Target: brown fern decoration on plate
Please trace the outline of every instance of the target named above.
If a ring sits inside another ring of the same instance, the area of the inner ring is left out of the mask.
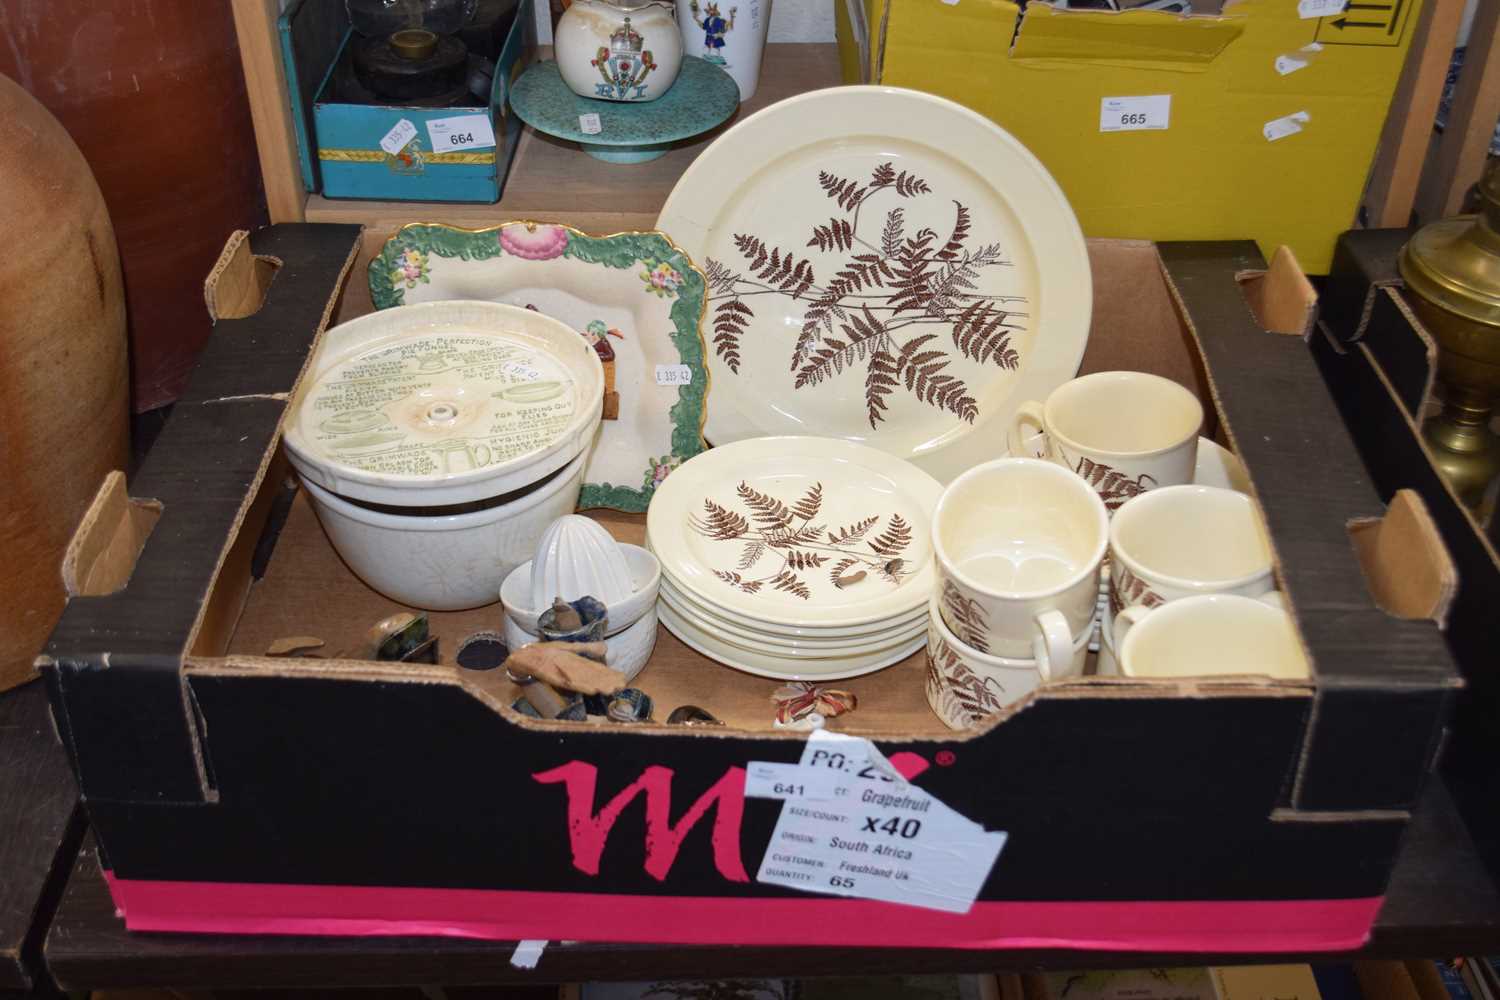
[[[953,222],[946,238],[928,226],[908,234],[905,208],[899,204],[885,208],[878,234],[861,235],[861,213],[875,198],[917,199],[934,193],[926,180],[889,162],[875,166],[867,183],[820,170],[816,179],[824,195],[843,213],[813,225],[805,247],[840,256],[828,281],[819,283],[813,261],[745,232],[732,238],[745,270],[711,258],[706,267],[713,306],[713,349],[733,373],[739,374],[741,340],[756,317],[750,296],[771,295],[800,302],[802,326],[791,348],[792,389],[807,389],[863,367],[865,418],[873,430],[886,420],[891,395],[901,390],[925,404],[973,425],[981,413],[966,381],[948,369],[955,355],[983,365],[1015,371],[1022,359],[1011,338],[1024,329],[1023,297],[992,294],[979,289],[983,271],[1010,265],[999,244],[971,245],[972,217],[968,207],[953,200]],[[948,347],[937,332],[920,332],[920,325],[947,329]]]
[[[757,580],[745,580],[738,572],[713,570],[715,576],[746,593],[757,593],[761,588],[763,581]]]
[[[711,569],[715,577],[745,593],[757,593],[768,587],[810,601],[814,595],[802,573],[827,567],[829,583],[840,590],[875,575],[897,586],[911,573],[904,553],[914,540],[910,523],[899,514],[874,514],[832,531],[816,520],[823,506],[822,482],[815,483],[790,503],[741,482],[735,489],[736,502],[744,508],[743,512],[707,497],[702,502],[702,513],[690,515],[690,528],[710,540],[742,543],[734,569]],[[746,577],[769,556],[776,560],[769,572]]]

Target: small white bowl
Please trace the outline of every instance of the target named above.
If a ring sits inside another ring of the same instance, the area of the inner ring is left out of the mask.
[[[655,605],[661,580],[660,563],[652,553],[640,546],[620,543],[632,580],[632,593],[626,600],[607,605],[607,636],[615,635],[634,624]],[[532,562],[528,560],[510,572],[501,584],[500,595],[508,619],[514,620],[523,631],[534,636],[539,634],[538,618],[547,608],[530,608],[530,578]],[[572,600],[591,595],[577,594],[572,595],[562,594],[565,599]]]
[[[954,635],[943,620],[938,602],[935,597],[930,606],[925,691],[930,707],[946,726],[956,730],[971,728],[1034,691],[1044,681],[1034,659],[1001,657],[980,653]],[[1080,676],[1084,671],[1092,627],[1074,638],[1074,654],[1065,676]]]
[[[363,507],[331,493],[306,478],[302,480],[327,535],[344,562],[369,586],[403,605],[435,611],[459,610],[495,603],[503,579],[533,552],[542,534],[553,521],[576,508],[588,451],[582,452],[545,484],[511,501],[476,511],[450,515],[398,515]]]
[[[606,638],[606,665],[624,675],[626,682],[630,682],[638,675],[649,660],[658,636],[658,617],[653,603],[644,614],[623,630]],[[526,631],[514,618],[507,616],[504,623],[504,638],[512,651],[528,643],[541,641],[538,635]]]

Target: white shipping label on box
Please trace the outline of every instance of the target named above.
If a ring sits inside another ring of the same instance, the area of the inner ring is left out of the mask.
[[[803,767],[799,764],[753,761],[747,765],[745,795],[749,797],[814,800],[830,800],[835,797],[839,783],[837,774],[831,771]]]
[[[1112,132],[1146,130],[1164,130],[1169,127],[1170,119],[1171,94],[1116,97],[1101,98],[1100,132]]]
[[[1268,122],[1263,127],[1263,134],[1267,141],[1275,141],[1303,131],[1303,126],[1310,121],[1310,115],[1303,110]]]
[[[1298,14],[1301,19],[1308,19],[1335,16],[1343,12],[1346,8],[1347,0],[1298,0]]]
[[[495,138],[492,125],[487,115],[473,114],[432,120],[427,123],[427,129],[433,150],[437,152],[456,152],[495,147]]]
[[[1324,50],[1322,44],[1317,42],[1312,42],[1302,46],[1296,53],[1288,53],[1278,56],[1274,61],[1274,65],[1279,75],[1286,75],[1307,67],[1315,56]]]
[[[417,129],[411,121],[403,118],[381,139],[379,145],[387,154],[394,155],[400,152],[417,134]]]
[[[968,913],[1006,841],[1006,833],[987,831],[904,779],[868,740],[819,731],[810,736],[799,765],[752,763],[747,771],[747,788],[770,789],[770,796],[785,800],[756,879],[761,882],[829,894],[899,903],[955,913]],[[755,778],[755,768],[775,768]]]

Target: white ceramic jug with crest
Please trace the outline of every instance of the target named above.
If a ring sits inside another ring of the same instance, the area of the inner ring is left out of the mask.
[[[652,101],[666,93],[678,76],[682,58],[682,42],[671,3],[661,0],[574,0],[557,25],[554,37],[555,57],[563,80],[578,95],[609,101],[632,102]]]

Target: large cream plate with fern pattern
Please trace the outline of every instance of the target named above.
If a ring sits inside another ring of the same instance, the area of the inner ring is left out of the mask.
[[[942,489],[937,481],[910,463],[860,444],[816,437],[775,437],[746,440],[706,451],[685,463],[658,488],[647,513],[647,544],[661,561],[664,581],[707,608],[717,608],[769,636],[791,628],[856,629],[861,626],[899,625],[927,601],[935,583],[929,521]]]
[[[912,461],[944,482],[1003,451],[1008,418],[1022,401],[1041,398],[1075,374],[1087,341],[1091,312],[1091,278],[1084,239],[1067,200],[1039,160],[994,123],[946,99],[893,87],[839,87],[790,98],[749,117],[717,138],[682,175],[657,222],[708,273],[709,295],[705,329],[712,383],[704,435],[716,445],[764,435],[809,434],[859,441]]]

